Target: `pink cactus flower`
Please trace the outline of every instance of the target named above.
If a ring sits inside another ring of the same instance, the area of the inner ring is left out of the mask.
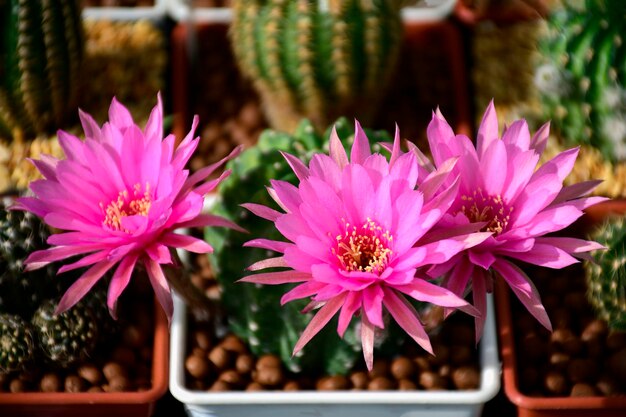
[[[578,147],[561,153],[541,166],[537,166],[549,135],[549,123],[543,126],[531,137],[525,120],[516,121],[499,137],[496,112],[493,102],[487,108],[479,128],[476,147],[465,135],[456,135],[440,113],[434,113],[427,130],[427,135],[435,166],[442,166],[450,158],[459,158],[452,171],[460,180],[458,193],[448,212],[437,227],[442,228],[470,223],[482,224],[481,230],[492,232],[490,237],[431,270],[432,277],[445,274],[444,285],[454,293],[461,296],[471,289],[474,306],[482,313],[475,318],[477,341],[481,336],[486,315],[486,294],[492,291],[494,275],[502,277],[531,314],[547,329],[551,329],[551,324],[532,280],[519,267],[517,261],[552,268],[562,268],[577,262],[577,258],[588,257],[588,252],[603,247],[595,242],[562,236],[557,237],[547,235],[566,228],[582,215],[584,209],[606,199],[599,197],[584,197],[601,181],[590,181],[563,187],[563,181],[572,169],[578,153]],[[429,171],[434,169],[417,149],[413,148],[421,163],[420,170]]]
[[[450,161],[441,169],[422,181],[420,190],[416,189],[419,167],[412,153],[400,155],[398,131],[389,162],[383,155],[371,153],[368,139],[357,122],[349,160],[335,130],[330,136],[330,155],[315,154],[307,167],[293,155],[283,154],[299,179],[298,187],[283,181],[272,181],[268,192],[285,213],[257,204],[243,204],[252,213],[273,222],[288,242],[257,239],[247,242],[246,246],[263,248],[282,253],[281,256],[260,261],[250,267],[252,271],[277,267],[289,269],[276,272],[267,272],[244,277],[241,281],[260,284],[300,283],[282,296],[282,304],[297,299],[312,298],[307,310],[319,308],[295,345],[294,355],[304,346],[338,313],[338,335],[343,336],[353,316],[360,315],[363,352],[368,369],[372,369],[375,329],[383,327],[383,307],[412,338],[427,351],[432,352],[429,339],[409,298],[451,308],[458,308],[475,315],[475,310],[465,301],[451,292],[428,281],[424,270],[432,265],[444,263],[459,252],[483,241],[491,233],[477,233],[435,238],[428,233],[449,208],[457,194],[458,184],[452,180],[450,186],[440,187],[450,174],[455,161]]]
[[[213,226],[238,227],[225,219],[201,212],[205,195],[216,187],[230,172],[226,172],[217,179],[206,180],[222,163],[240,153],[239,147],[226,158],[191,175],[183,168],[197,147],[199,138],[193,138],[199,119],[194,118],[192,129],[175,149],[175,136],[170,135],[163,139],[163,115],[160,95],[143,131],[135,124],[129,111],[115,99],[111,103],[108,122],[100,128],[90,115],[79,111],[86,139],[82,140],[63,131],[58,131],[58,139],[67,159],[58,160],[45,154],[40,160],[32,161],[45,178],[31,183],[30,188],[35,196],[19,198],[15,208],[29,211],[41,217],[46,224],[65,232],[50,236],[48,243],[54,247],[32,253],[26,261],[26,269],[31,270],[78,255],[84,255],[73,263],[62,266],[59,273],[90,266],[70,287],[59,302],[57,313],[67,310],[79,301],[105,273],[117,265],[109,286],[107,303],[111,314],[114,318],[117,300],[128,284],[132,273],[138,263],[144,266],[157,297],[168,317],[172,315],[173,305],[169,286],[161,266],[173,263],[170,248],[179,248],[198,253],[212,252],[212,247],[202,240],[174,232],[179,228]]]

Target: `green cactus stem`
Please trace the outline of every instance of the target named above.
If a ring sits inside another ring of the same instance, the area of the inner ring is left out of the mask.
[[[0,374],[22,370],[30,363],[34,356],[35,346],[33,334],[31,326],[19,316],[7,314],[0,314]]]
[[[261,96],[267,117],[273,128],[292,133],[302,118],[310,119],[319,132],[340,116],[357,117],[364,123],[370,115],[363,112],[374,110],[395,67],[402,37],[402,25],[399,0],[299,0],[295,1],[277,0],[233,0],[234,17],[230,34],[235,55],[242,73],[251,79]]]
[[[588,262],[585,266],[588,289],[588,298],[600,318],[607,321],[610,328],[615,330],[626,331],[626,223],[624,218],[610,219],[596,231],[593,239],[605,246],[607,250],[599,251],[594,257],[595,263]]]
[[[76,113],[77,85],[80,78],[80,69],[84,51],[84,45],[80,6],[78,0],[0,0],[0,133],[12,138],[52,132],[61,127]]]
[[[29,272],[24,272],[24,261],[31,252],[47,248],[46,240],[50,234],[49,230],[33,213],[6,210],[11,201],[8,197],[0,203],[0,313],[18,314],[27,320],[43,300],[56,295],[55,290],[55,268],[51,266]]]
[[[626,160],[626,38],[626,2],[610,0],[586,0],[581,8],[581,1],[564,1],[564,6],[549,17],[548,24],[549,30],[540,47],[544,61],[537,69],[536,81],[546,113],[544,117],[551,119],[555,129],[568,145],[586,144],[597,148],[607,160],[614,162]]]
[[[245,234],[223,229],[210,228],[205,231],[206,240],[216,249],[210,258],[222,290],[222,302],[227,314],[231,329],[248,344],[254,354],[274,353],[280,356],[287,368],[294,372],[311,371],[315,373],[338,374],[346,373],[361,356],[359,340],[353,329],[349,329],[343,341],[336,333],[336,325],[329,324],[316,337],[316,343],[305,346],[301,353],[292,358],[293,347],[313,315],[300,313],[307,303],[305,299],[281,305],[279,300],[286,290],[283,286],[266,286],[244,285],[235,282],[246,274],[244,268],[259,260],[267,258],[267,250],[241,247],[243,243],[254,238],[283,239],[272,222],[262,221],[238,205],[245,201],[278,208],[269,196],[265,187],[270,184],[270,179],[283,180],[296,183],[297,179],[279,151],[291,153],[307,163],[314,152],[327,152],[327,142],[330,131],[323,135],[316,133],[311,123],[304,120],[293,135],[269,130],[262,134],[256,146],[246,150],[235,160],[228,164],[233,173],[221,186],[219,192],[220,198],[212,211],[235,221],[251,233]],[[340,139],[349,139],[353,133],[353,126],[344,118],[335,124]],[[367,132],[372,143],[392,141],[385,133]]]

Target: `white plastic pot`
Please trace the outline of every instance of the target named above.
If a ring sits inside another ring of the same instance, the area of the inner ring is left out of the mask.
[[[154,21],[159,21],[165,19],[167,12],[167,0],[154,0],[154,6],[150,7],[145,6],[143,7],[88,7],[84,8],[82,14],[84,18],[99,20],[132,21],[143,19]]]
[[[193,391],[185,388],[185,373],[184,364],[186,356],[187,324],[187,313],[185,304],[176,296],[173,321],[171,327],[170,390],[174,397],[183,403],[188,414],[193,417],[239,417],[244,416],[267,417],[329,417],[333,416],[352,417],[430,417],[435,416],[476,417],[480,416],[484,404],[499,392],[501,368],[498,357],[495,324],[495,316],[492,297],[488,298],[488,316],[485,326],[484,335],[479,345],[481,369],[481,382],[478,390],[458,391],[312,391],[286,392],[215,392]]]

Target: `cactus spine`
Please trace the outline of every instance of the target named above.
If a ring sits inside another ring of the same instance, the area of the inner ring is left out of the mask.
[[[34,337],[31,326],[20,317],[8,314],[0,314],[0,374],[22,369],[29,364],[33,358],[35,349]]]
[[[80,6],[78,0],[0,0],[0,131],[11,136],[31,135],[51,132],[62,126],[75,111],[77,95],[77,81],[80,77],[80,67],[83,57],[84,45]]]
[[[260,95],[270,124],[278,130],[293,132],[302,118],[310,119],[319,132],[339,116],[357,116],[362,120],[369,115],[357,112],[357,107],[372,110],[384,92],[384,87],[395,67],[402,36],[402,26],[399,0],[299,0],[295,1],[275,0],[233,0],[234,17],[231,29],[231,41],[241,71],[252,80]]]
[[[626,38],[626,2],[610,0],[586,0],[582,8],[573,1],[564,1],[564,7],[550,15],[548,32],[540,47],[546,62],[538,68],[536,79],[548,119],[552,119],[553,125],[569,144],[587,144],[598,148],[606,159],[612,162],[626,160]]]
[[[222,302],[227,313],[231,329],[248,344],[254,354],[274,353],[280,356],[287,367],[293,372],[308,371],[332,374],[345,373],[360,357],[360,343],[354,331],[348,331],[344,340],[340,339],[332,325],[326,326],[316,337],[315,348],[312,344],[305,347],[302,352],[292,359],[292,350],[300,335],[312,317],[312,313],[306,314],[300,313],[308,301],[302,300],[281,305],[280,300],[285,290],[279,286],[265,286],[243,285],[235,282],[245,275],[244,267],[267,257],[267,250],[241,247],[243,243],[254,238],[283,239],[272,222],[262,221],[239,206],[243,202],[253,202],[278,208],[270,198],[265,188],[274,179],[296,183],[297,179],[279,150],[290,153],[307,162],[314,152],[322,152],[327,145],[329,131],[324,135],[316,133],[311,123],[304,120],[293,135],[269,130],[262,134],[257,145],[244,151],[237,159],[228,163],[233,174],[220,186],[220,199],[212,211],[235,221],[251,233],[245,234],[212,228],[206,229],[205,236],[215,250],[211,258],[222,292]],[[353,127],[344,118],[335,124],[340,138],[347,139],[353,134]],[[368,137],[374,142],[392,140],[382,133],[368,132]]]
[[[588,298],[600,318],[607,321],[610,328],[622,331],[626,330],[626,223],[624,218],[610,219],[596,233],[593,239],[608,248],[595,255],[595,263],[585,263],[588,288]]]

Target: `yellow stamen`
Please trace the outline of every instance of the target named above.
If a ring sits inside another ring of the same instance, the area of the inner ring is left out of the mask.
[[[129,232],[122,227],[122,218],[127,216],[138,215],[147,216],[150,210],[152,199],[150,192],[150,184],[146,183],[143,193],[141,184],[134,184],[132,197],[127,189],[120,191],[116,199],[110,202],[106,207],[100,201],[100,206],[103,211],[104,217],[102,224],[112,230]]]

